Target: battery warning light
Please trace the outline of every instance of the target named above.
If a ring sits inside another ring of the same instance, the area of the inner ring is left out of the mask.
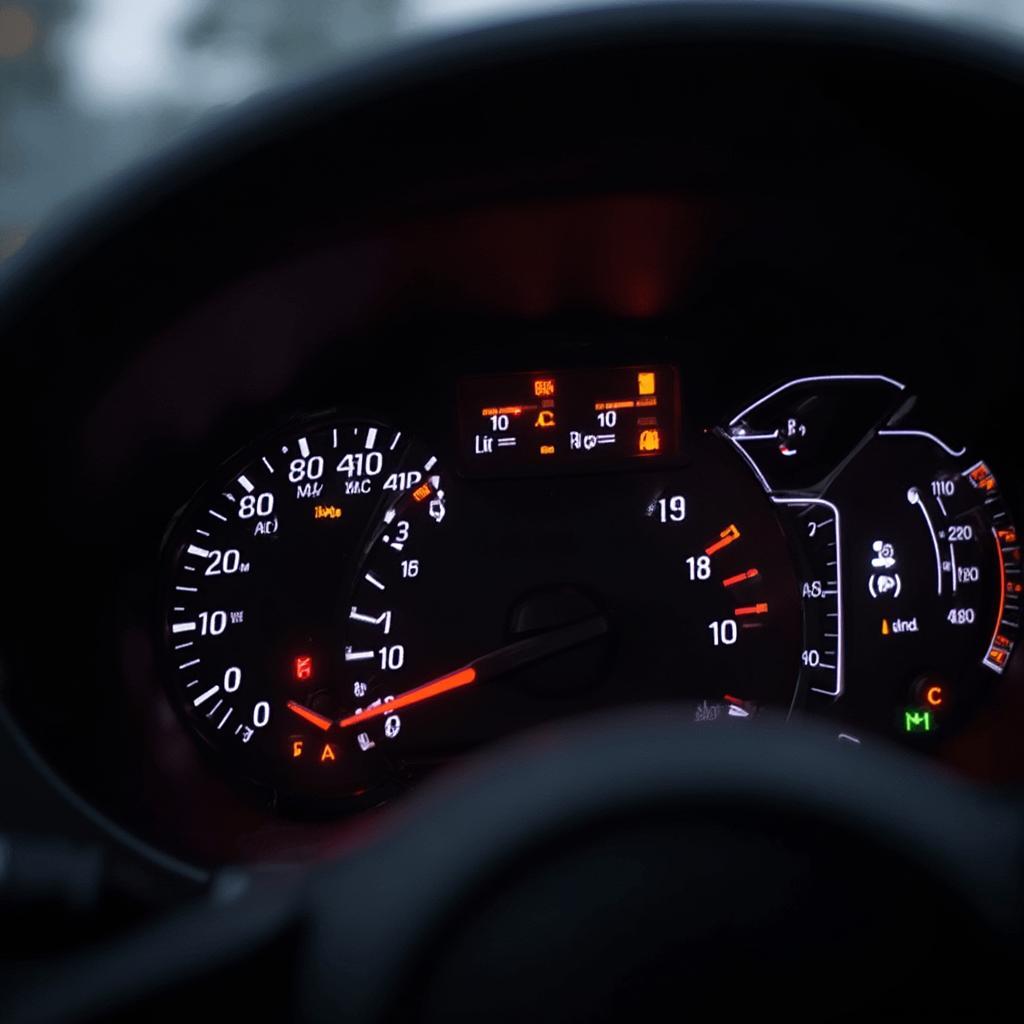
[[[654,453],[660,451],[661,447],[661,438],[659,429],[646,429],[640,432],[638,443],[638,450],[642,453]]]
[[[536,397],[553,397],[555,394],[555,380],[552,378],[538,378],[533,381],[533,392]]]
[[[431,487],[429,483],[423,483],[413,491],[412,496],[415,502],[421,502],[431,495]]]
[[[637,386],[639,395],[654,395],[656,388],[656,376],[654,372],[648,371],[642,371],[637,373]]]
[[[295,658],[294,663],[294,676],[297,681],[306,681],[312,678],[313,672],[313,660],[311,656],[302,655]]]

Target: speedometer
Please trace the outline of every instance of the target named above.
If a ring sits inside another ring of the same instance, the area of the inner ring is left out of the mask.
[[[162,618],[167,684],[173,702],[205,741],[247,776],[289,791],[358,790],[359,777],[312,769],[312,761],[337,761],[338,751],[321,737],[338,709],[337,685],[345,670],[344,648],[337,641],[351,612],[346,600],[374,512],[422,482],[431,491],[430,509],[444,509],[436,458],[382,423],[323,418],[245,450],[228,463],[212,483],[202,489],[174,522],[166,548],[166,590]]]

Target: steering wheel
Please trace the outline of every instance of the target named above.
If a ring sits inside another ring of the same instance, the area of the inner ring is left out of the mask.
[[[235,868],[217,873],[206,897],[86,948],[19,969],[0,998],[8,1022],[173,1017],[196,1010],[315,1021],[602,1020],[660,1014],[708,1016],[773,1012],[800,1019],[860,1019],[881,1014],[919,1019],[950,1011],[995,1016],[1012,996],[1024,946],[1021,884],[1024,819],[1016,800],[955,777],[911,755],[878,745],[844,746],[820,726],[777,722],[740,734],[696,729],[678,709],[666,706],[599,714],[525,733],[451,769],[375,819],[365,843],[309,868]],[[112,273],[126,271],[139,248],[106,249],[112,237],[174,231],[200,191],[230,209],[234,175],[243,174],[243,200],[270,189],[288,151],[339,126],[352,125],[360,141],[387,142],[372,125],[395,126],[450,104],[509,70],[546,76],[618,53],[629,54],[615,69],[692,56],[729,68],[750,58],[767,75],[782,51],[814,52],[816,64],[841,51],[868,72],[879,63],[906,61],[953,67],[980,95],[990,88],[1006,110],[1020,110],[1021,78],[1017,54],[891,21],[774,5],[697,4],[610,11],[425,42],[239,114],[234,132],[188,145],[69,234],[40,245],[7,287],[5,335],[21,345],[34,308],[75,297],[61,290],[65,269],[94,259]],[[504,96],[526,148],[557,139],[558,127],[542,117],[536,138],[529,134],[531,116]],[[388,180],[416,188],[416,165],[390,166],[378,151],[366,157]],[[637,112],[637,134],[651,131],[668,108],[663,95],[658,109]],[[440,123],[433,145],[441,149],[455,128]],[[223,242],[212,224],[212,261]],[[591,108],[580,116],[595,126],[601,117]],[[418,157],[428,163],[438,154],[424,145]]]

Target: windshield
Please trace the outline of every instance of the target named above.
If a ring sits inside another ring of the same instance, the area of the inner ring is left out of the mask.
[[[15,0],[0,0],[0,261],[14,253],[42,221],[122,167],[172,141],[204,117],[259,92],[388,43],[396,37],[443,30],[491,18],[574,6],[566,0]],[[980,22],[1004,31],[1024,33],[1024,0],[901,0],[874,6],[923,12],[940,20]]]

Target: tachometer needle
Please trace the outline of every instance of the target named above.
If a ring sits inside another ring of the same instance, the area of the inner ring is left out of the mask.
[[[332,719],[317,713],[301,704],[294,701],[288,701],[287,706],[289,710],[312,724],[325,731],[329,730],[332,724]]]
[[[513,643],[475,659],[463,667],[398,695],[392,700],[380,703],[340,720],[340,727],[347,728],[376,717],[390,714],[398,710],[473,683],[489,676],[495,676],[581,644],[608,632],[608,623],[604,616],[594,616],[583,621]]]

